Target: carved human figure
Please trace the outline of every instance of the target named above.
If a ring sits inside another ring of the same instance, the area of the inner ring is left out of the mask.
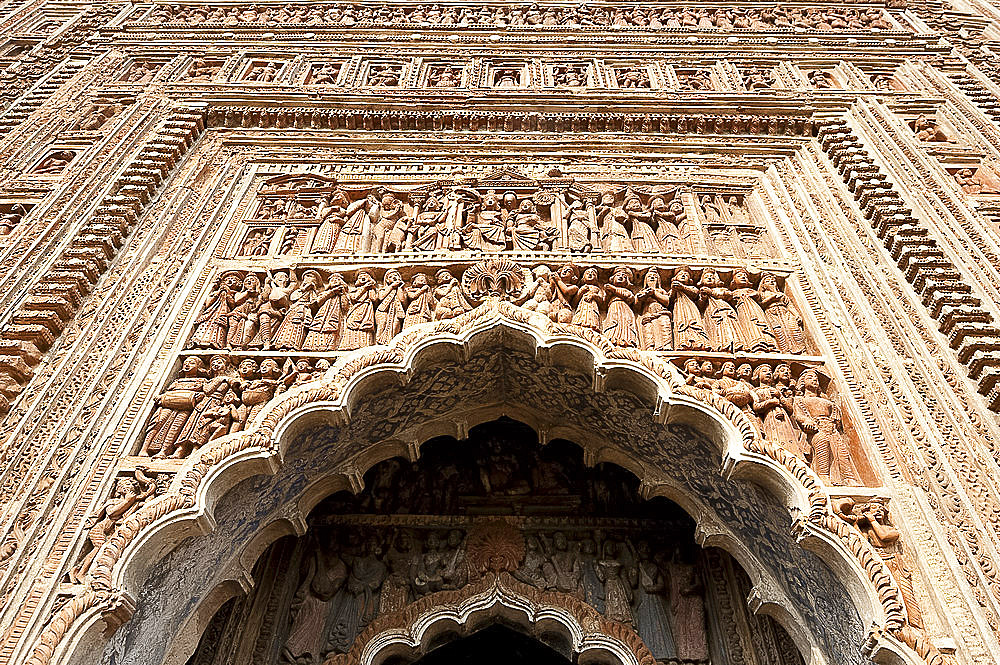
[[[231,310],[228,314],[228,323],[227,348],[240,349],[246,348],[254,336],[256,323],[256,314],[260,307],[261,289],[260,279],[255,273],[250,273],[243,279],[241,288],[233,297]]]
[[[495,191],[489,190],[475,206],[475,213],[469,217],[469,222],[461,231],[464,245],[469,249],[493,253],[499,252],[506,248],[506,225],[503,218],[500,200]]]
[[[672,310],[673,328],[673,349],[678,350],[708,350],[711,344],[698,307],[696,303],[699,298],[699,289],[695,286],[691,270],[687,267],[680,267],[674,275],[671,282],[670,297]]]
[[[643,205],[639,197],[633,194],[627,197],[624,203],[623,210],[627,216],[628,226],[631,230],[630,237],[632,246],[634,251],[644,253],[657,253],[661,251],[660,243],[652,227],[653,217],[652,212]]]
[[[556,312],[554,320],[560,323],[570,323],[574,315],[574,303],[576,302],[580,287],[578,282],[580,277],[579,270],[574,264],[563,264],[552,276],[552,283],[555,289],[556,301],[553,306]]]
[[[417,574],[417,566],[420,554],[416,548],[411,534],[405,530],[399,530],[395,535],[395,542],[391,546],[386,557],[388,572],[387,576],[382,586],[379,601],[379,611],[383,614],[400,611],[412,598],[411,586]]]
[[[410,285],[406,287],[405,292],[407,303],[403,324],[403,328],[428,322],[432,320],[434,303],[432,290],[427,277],[424,273],[417,273],[411,279]]]
[[[738,269],[734,272],[731,282],[731,289],[735,304],[737,332],[743,349],[749,352],[758,353],[776,352],[778,350],[772,329],[761,306],[762,297],[759,291],[752,286],[749,273],[746,269]]]
[[[668,582],[658,562],[654,560],[649,542],[641,539],[635,546],[637,575],[637,585],[634,610],[636,630],[657,662],[676,657],[676,651],[670,617]]]
[[[365,542],[362,549],[362,554],[353,558],[351,562],[349,575],[346,584],[347,591],[354,595],[354,607],[357,614],[356,623],[359,627],[367,624],[377,616],[379,608],[379,593],[382,585],[387,576],[387,566],[382,560],[382,550],[378,540],[371,535]]]
[[[601,239],[601,246],[604,252],[615,253],[630,252],[634,251],[630,236],[625,226],[628,216],[622,208],[616,205],[613,193],[606,193],[602,195],[601,203],[597,211],[597,218]]]
[[[24,204],[18,203],[10,206],[6,212],[0,212],[0,235],[6,235],[12,233],[21,221],[28,211]]]
[[[426,538],[426,547],[419,559],[413,582],[413,588],[419,595],[426,595],[441,590],[444,581],[443,574],[446,564],[445,542],[436,531],[431,531]]]
[[[707,375],[703,375],[703,364],[698,358],[688,358],[684,364],[684,370],[686,374],[686,384],[699,389],[710,390],[714,390],[714,383],[711,378],[713,372],[711,368]]]
[[[406,312],[407,299],[404,282],[398,271],[394,269],[388,269],[383,277],[383,282],[377,293],[377,305],[375,313],[376,331],[376,343],[381,344],[388,344],[390,340],[402,330]]]
[[[514,573],[514,577],[522,582],[543,590],[553,588],[555,581],[555,571],[537,535],[526,535],[525,540],[525,554],[520,566]]]
[[[84,582],[94,559],[103,545],[113,533],[117,524],[133,513],[150,497],[156,492],[155,476],[151,478],[147,468],[138,465],[134,472],[134,478],[121,478],[116,481],[114,494],[104,504],[94,518],[87,531],[88,550],[81,560],[71,569],[70,578],[76,582]]]
[[[333,85],[336,83],[340,73],[341,67],[335,63],[326,62],[319,64],[313,65],[308,83],[314,85]]]
[[[291,625],[282,652],[283,660],[288,663],[318,663],[324,655],[326,636],[326,622],[335,598],[339,595],[346,593],[344,586],[348,577],[348,567],[337,553],[338,543],[335,537],[331,537],[329,542],[317,547],[308,559],[301,583],[291,603]]]
[[[564,532],[558,531],[552,535],[552,551],[550,559],[552,568],[553,579],[552,580],[554,588],[558,591],[569,594],[581,599],[585,599],[583,578],[584,572],[583,562],[579,554],[570,544]]]
[[[211,358],[209,367],[210,377],[201,384],[202,399],[197,399],[190,414],[179,433],[173,446],[165,446],[156,457],[186,458],[195,450],[227,432],[220,429],[220,423],[224,423],[230,412],[230,408],[235,406],[235,396],[228,396],[238,384],[238,380],[232,375],[228,357],[224,355],[216,355]]]
[[[598,269],[591,267],[585,270],[581,278],[581,284],[576,294],[575,303],[575,310],[571,323],[599,332],[601,331],[601,325],[600,308],[604,303],[606,295],[604,289],[600,286]]]
[[[588,199],[567,198],[566,207],[564,213],[564,219],[567,225],[567,248],[573,252],[591,252],[598,241],[598,231],[594,224],[596,217],[593,201]]]
[[[458,87],[461,82],[461,69],[448,65],[435,67],[430,70],[428,81],[431,87],[438,88],[451,88]]]
[[[834,509],[841,518],[857,527],[877,552],[889,569],[900,588],[906,610],[908,624],[918,630],[923,628],[922,615],[912,582],[912,574],[905,561],[905,557],[900,540],[901,534],[891,523],[887,506],[878,500],[857,504],[850,498],[843,498],[834,502]]]
[[[448,534],[446,544],[446,554],[444,558],[444,567],[442,571],[442,589],[459,589],[465,586],[468,581],[469,575],[465,546],[465,534],[460,529],[452,529]]]
[[[250,342],[250,348],[269,350],[272,346],[274,334],[288,309],[290,305],[290,297],[296,285],[290,283],[290,278],[288,273],[284,271],[279,271],[269,276],[268,284],[261,296],[261,303],[255,318],[258,332]]]
[[[668,204],[663,196],[657,195],[650,199],[650,210],[652,222],[655,227],[658,250],[667,253],[679,252],[679,238],[678,223],[683,221],[686,216],[683,209],[683,204],[678,200],[674,199]]]
[[[390,193],[385,193],[380,200],[378,208],[377,217],[374,221],[371,233],[371,240],[370,251],[377,253],[383,253],[386,249],[386,244],[390,234],[400,220],[405,219],[407,215],[403,203]]]
[[[433,293],[435,302],[434,311],[434,319],[439,320],[453,318],[472,309],[462,292],[458,279],[448,269],[442,269],[437,272],[435,279],[436,284]]]
[[[418,251],[433,251],[444,248],[445,236],[444,230],[448,215],[448,211],[443,205],[439,197],[429,196],[414,219],[412,240],[408,243],[411,249]]]
[[[249,425],[263,408],[275,395],[282,375],[281,370],[276,361],[271,358],[265,358],[261,362],[258,370],[254,359],[246,359],[241,362],[239,374],[243,382],[242,401],[247,410],[245,422]],[[259,373],[259,378],[254,378]],[[250,369],[245,371],[245,367]]]
[[[597,575],[596,566],[599,557],[597,553],[597,544],[593,538],[584,538],[580,543],[580,558],[582,570],[582,583],[585,601],[603,615],[605,609],[603,584]]]
[[[535,311],[548,317],[555,321],[558,314],[556,291],[553,281],[553,275],[548,266],[542,264],[535,267],[532,271],[532,278],[515,302],[528,310]]]
[[[704,588],[699,571],[695,565],[687,560],[687,555],[680,553],[669,563],[669,574],[670,596],[677,658],[703,662],[709,658],[704,600]]]
[[[276,79],[278,72],[278,68],[275,63],[269,61],[262,65],[256,66],[250,71],[250,80],[258,82],[263,82],[267,83],[272,82]]]
[[[289,306],[275,332],[271,343],[274,348],[281,350],[301,350],[307,334],[312,324],[313,315],[319,293],[321,278],[318,272],[310,269],[304,272],[300,282],[296,284],[289,296]]]
[[[636,303],[636,297],[632,290],[632,272],[628,267],[619,266],[614,268],[609,281],[604,287],[607,300],[607,310],[603,330],[603,334],[609,341],[617,346],[636,349],[639,345],[639,335],[636,326],[636,316],[633,308]]]
[[[352,350],[369,346],[375,343],[375,308],[374,303],[377,299],[377,285],[369,270],[359,270],[356,276],[354,285],[342,292],[340,309],[343,313],[343,322],[340,327],[342,331],[337,347],[341,350]],[[337,296],[332,296],[329,302],[334,303]]]
[[[634,616],[632,611],[633,591],[638,580],[638,571],[634,567],[626,565],[624,553],[621,544],[617,541],[609,539],[604,544],[602,558],[596,562],[596,573],[598,578],[604,586],[605,616],[609,619],[630,625],[634,625]]]
[[[670,350],[672,346],[672,330],[670,308],[671,292],[662,287],[659,270],[655,268],[649,268],[645,275],[643,288],[636,293],[636,304],[640,311],[639,326],[641,331],[642,345],[645,349],[657,351]]]
[[[346,193],[339,187],[319,200],[315,213],[318,221],[318,229],[311,248],[312,253],[330,254],[336,250],[340,234],[347,222],[348,209],[351,205]]]
[[[230,319],[230,314],[235,304],[236,291],[242,281],[240,275],[235,272],[229,272],[222,275],[217,281],[216,285],[210,292],[206,302],[195,321],[195,327],[190,344],[198,348],[221,349],[226,347],[228,326]]]
[[[776,277],[773,273],[766,272],[761,275],[759,286],[759,295],[760,303],[764,309],[766,319],[778,345],[779,350],[784,353],[799,354],[806,352],[804,329],[802,319],[795,310],[788,297],[779,289]]]
[[[743,349],[743,343],[738,331],[737,315],[731,304],[734,300],[734,295],[731,290],[725,287],[717,271],[707,267],[703,272],[699,285],[699,299],[704,305],[704,314],[703,321],[711,350],[735,352]]]
[[[513,217],[513,221],[509,230],[513,250],[532,251],[551,249],[555,228],[545,226],[545,222],[539,214],[534,203],[531,199],[524,199],[520,203]]]
[[[781,446],[804,461],[808,461],[810,456],[808,445],[795,425],[792,416],[794,405],[794,397],[787,392],[783,394],[781,389],[774,383],[771,367],[763,362],[754,371],[753,377],[756,385],[751,395],[753,409],[761,421],[762,434],[766,440]]]
[[[62,172],[75,156],[75,152],[68,150],[60,150],[52,153],[47,156],[34,168],[32,172],[38,174],[52,174]]]
[[[341,226],[334,243],[334,253],[351,254],[367,252],[370,248],[372,224],[378,219],[380,207],[379,196],[382,190],[376,189],[365,197],[349,203],[344,211],[345,223]]]
[[[142,451],[143,455],[165,456],[172,453],[181,432],[192,415],[195,408],[205,397],[202,388],[206,380],[204,363],[199,356],[188,356],[183,362],[179,377],[172,382],[163,393],[154,399],[155,407],[147,423]]]
[[[811,450],[811,463],[813,468],[825,483],[835,485],[858,484],[858,478],[852,461],[848,444],[840,433],[841,417],[839,405],[834,401],[822,395],[818,371],[812,368],[807,368],[800,374],[797,387],[798,393],[793,400],[793,416],[807,437]]]

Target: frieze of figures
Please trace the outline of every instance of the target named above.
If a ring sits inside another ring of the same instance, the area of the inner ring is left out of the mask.
[[[845,433],[844,418],[839,398],[832,389],[831,382],[820,367],[795,363],[754,362],[733,360],[715,361],[699,357],[676,360],[684,369],[688,385],[717,394],[740,408],[763,439],[778,444],[810,465],[827,485],[864,485],[855,460],[858,456],[853,437]]]
[[[353,187],[317,176],[280,177],[262,189],[246,222],[246,229],[232,253],[239,256],[324,255],[464,252],[479,253],[568,251],[575,253],[691,254],[708,252],[738,257],[770,257],[773,253],[766,230],[751,219],[742,194],[703,194],[698,197],[698,213],[690,214],[677,187],[620,187],[602,191],[589,189],[560,176],[535,181],[518,175],[500,174],[478,180],[448,180],[405,191],[384,186]]]
[[[196,319],[187,347],[193,349],[333,352],[354,350],[377,344],[387,344],[405,328],[461,315],[489,296],[501,297],[558,322],[586,328],[603,335],[615,346],[660,351],[705,351],[738,354],[772,353],[803,354],[808,349],[802,319],[776,273],[753,273],[747,269],[649,268],[638,272],[626,266],[608,267],[543,263],[527,268],[505,258],[483,260],[466,268],[366,268],[342,272],[311,268],[283,269],[265,272],[230,270],[219,275]],[[506,285],[502,293],[491,289],[496,282]]]
[[[633,5],[610,5],[541,6],[534,4],[489,6],[485,5],[436,5],[399,6],[321,3],[311,4],[290,3],[282,5],[247,4],[234,6],[159,4],[138,20],[156,23],[231,25],[259,24],[270,25],[321,25],[380,28],[389,25],[401,26],[484,27],[515,29],[574,27],[598,27],[614,29],[655,30],[740,30],[763,31],[800,29],[822,31],[843,31],[900,30],[881,9],[844,7],[802,8],[781,6],[744,8],[728,7],[724,8]]]

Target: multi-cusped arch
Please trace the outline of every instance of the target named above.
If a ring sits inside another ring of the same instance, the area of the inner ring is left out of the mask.
[[[699,544],[726,549],[751,576],[753,607],[780,622],[810,664],[864,662],[861,646],[881,662],[914,663],[938,658],[906,625],[900,592],[880,558],[861,537],[834,517],[819,479],[795,457],[760,439],[737,407],[719,398],[686,386],[672,366],[639,352],[616,350],[590,331],[560,324],[502,301],[490,301],[458,318],[407,330],[390,345],[353,353],[339,360],[323,378],[285,393],[260,414],[245,432],[226,437],[192,455],[166,492],[124,522],[96,556],[88,586],[62,608],[41,637],[29,662],[94,662],[113,652],[118,663],[184,663],[209,618],[226,600],[252,584],[250,570],[259,555],[279,537],[305,533],[305,517],[325,496],[343,489],[361,491],[365,470],[392,456],[418,457],[421,442],[442,434],[462,439],[471,427],[507,415],[532,426],[541,440],[568,439],[582,446],[586,463],[613,462],[638,476],[643,497],[669,497],[696,520]]]

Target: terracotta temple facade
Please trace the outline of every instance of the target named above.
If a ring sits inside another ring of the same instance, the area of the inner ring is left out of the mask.
[[[325,2],[0,0],[0,665],[423,665],[517,663],[605,665],[977,665],[1000,662],[1000,4],[986,0],[861,0],[854,2]]]

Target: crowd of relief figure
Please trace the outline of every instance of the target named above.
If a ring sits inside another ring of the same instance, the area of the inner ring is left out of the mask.
[[[524,437],[520,427],[474,433],[471,441],[435,440],[423,445],[422,456],[415,464],[393,458],[368,471],[365,491],[357,496],[341,493],[329,498],[312,514],[313,536],[301,559],[297,589],[289,609],[287,637],[281,650],[286,663],[312,663],[328,653],[347,650],[360,630],[376,616],[402,609],[410,602],[436,592],[459,589],[486,573],[477,562],[496,559],[501,551],[511,558],[505,569],[520,583],[569,595],[586,602],[607,618],[634,627],[657,659],[679,658],[689,662],[707,662],[709,651],[703,583],[693,540],[693,523],[674,505],[664,500],[642,503],[637,494],[638,480],[613,464],[584,468],[580,448],[563,441],[542,448]],[[522,515],[515,528],[491,532],[492,538],[480,537],[491,515]],[[391,523],[363,517],[372,514],[398,516]],[[437,520],[432,516],[465,516]]]
[[[795,28],[817,30],[898,30],[880,9],[840,7],[802,8],[777,6],[756,8],[658,7],[627,5],[617,6],[581,4],[558,6],[532,4],[476,5],[464,6],[425,4],[410,7],[400,6],[320,3],[315,5],[292,4],[282,5],[236,5],[230,6],[158,4],[142,18],[156,22],[209,23],[236,25],[243,23],[334,25],[346,27],[383,25],[528,27],[537,26],[595,26],[615,28],[711,30],[778,30]]]
[[[235,252],[240,257],[298,254],[327,255],[414,252],[466,252],[481,253],[559,251],[582,253],[696,254],[705,253],[741,257],[765,257],[773,254],[765,230],[753,222],[744,205],[743,195],[707,193],[694,195],[698,212],[690,215],[677,188],[619,187],[597,191],[575,183],[572,178],[554,177],[537,181],[526,178],[445,180],[414,189],[395,190],[385,186],[368,187],[352,186],[317,177],[291,176],[263,187],[247,221],[248,228]]]
[[[771,272],[756,274],[746,269],[724,270],[712,268],[650,268],[637,271],[625,266],[606,268],[569,264],[510,269],[509,278],[521,288],[506,295],[517,304],[544,315],[555,322],[574,325],[600,333],[616,346],[661,351],[698,351],[803,354],[807,349],[802,319],[783,288],[783,280]],[[472,309],[475,295],[464,288],[462,278],[482,270],[477,266],[467,269],[361,269],[347,273],[305,268],[269,272],[227,271],[219,276],[196,320],[188,348],[247,350],[311,351],[353,350],[376,344],[388,344],[400,331],[415,325],[455,317]]]

